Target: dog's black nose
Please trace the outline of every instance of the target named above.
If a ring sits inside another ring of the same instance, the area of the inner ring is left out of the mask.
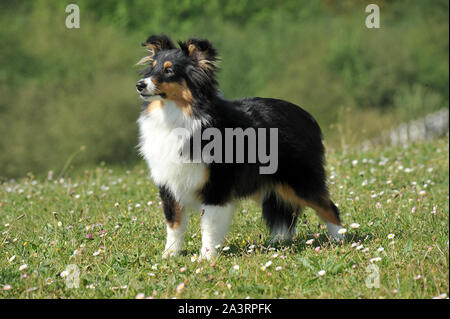
[[[136,87],[139,92],[145,89],[147,85],[146,84],[143,80],[141,80],[136,83]]]

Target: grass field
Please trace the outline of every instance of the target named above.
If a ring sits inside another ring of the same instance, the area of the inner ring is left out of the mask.
[[[261,219],[260,208],[250,201],[243,201],[224,244],[222,252],[214,262],[199,261],[196,257],[200,249],[200,215],[193,214],[188,230],[182,256],[167,260],[161,258],[165,236],[165,227],[161,205],[157,190],[147,179],[148,171],[143,164],[131,169],[101,166],[74,177],[61,179],[55,174],[47,179],[35,179],[32,175],[20,180],[4,180],[0,185],[0,298],[9,298],[289,298],[419,298],[446,297],[449,291],[449,149],[448,138],[402,148],[388,148],[365,153],[359,151],[327,154],[331,196],[338,203],[347,232],[347,244],[332,245],[325,236],[326,232],[313,212],[308,210],[297,226],[297,234],[291,244],[268,247],[269,234]],[[66,266],[76,264],[80,273],[79,288],[66,288]],[[377,265],[379,272],[379,288],[367,288],[366,279],[374,278],[374,269],[369,265]]]

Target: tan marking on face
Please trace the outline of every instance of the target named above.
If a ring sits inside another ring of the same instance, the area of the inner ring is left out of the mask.
[[[165,61],[163,65],[164,69],[171,67],[173,66],[171,65],[173,65],[171,61]]]
[[[157,109],[161,109],[163,106],[163,101],[161,100],[156,100],[151,102],[150,102],[145,110],[146,113],[149,114],[153,111]]]
[[[168,222],[168,226],[173,230],[177,229],[180,225],[182,220],[182,216],[184,212],[183,209],[183,208],[179,203],[175,203],[175,218],[174,222]]]
[[[157,63],[157,62],[158,61],[154,60],[152,65],[154,66],[152,67],[156,67]]]
[[[321,204],[311,201],[307,201],[299,197],[295,192],[289,185],[283,184],[278,184],[275,188],[277,195],[284,201],[300,208],[309,207],[315,210],[318,216],[324,221],[334,223],[332,224],[340,225],[339,221],[336,216],[330,205],[331,201],[329,200],[328,196],[323,196],[322,203],[325,204]]]
[[[183,80],[182,84],[174,82],[165,82],[160,84],[159,86],[154,82],[155,85],[161,93],[165,93],[168,99],[174,101],[177,105],[177,106],[181,108],[184,113],[188,116],[192,115],[193,111],[192,109],[193,97],[191,92],[187,86],[186,81]]]

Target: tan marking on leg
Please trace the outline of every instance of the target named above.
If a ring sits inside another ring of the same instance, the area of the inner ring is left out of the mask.
[[[329,222],[336,225],[340,225],[340,223],[336,216],[334,212],[328,204],[328,207],[324,206],[326,205],[322,205],[312,202],[307,202],[307,205],[315,210],[320,218],[326,222]],[[328,199],[324,200],[324,203],[331,202],[329,201],[331,200]]]
[[[251,199],[257,203],[260,204],[262,199],[262,191],[258,191],[249,197],[251,198]]]
[[[326,205],[321,205],[317,203],[311,201],[307,201],[299,197],[295,192],[289,185],[285,184],[278,184],[275,188],[276,192],[281,199],[295,206],[302,208],[306,206],[314,209],[319,217],[326,222],[332,223],[336,225],[340,225],[340,224],[334,212],[329,205],[327,208]],[[323,196],[323,203],[330,203],[328,196]]]
[[[163,102],[162,100],[157,100],[150,102],[145,110],[146,113],[148,114],[152,112],[153,110],[160,109],[162,108],[164,103]]]
[[[176,203],[175,206],[175,218],[174,222],[168,222],[168,226],[173,230],[177,229],[180,225],[182,220],[183,208],[179,203]]]
[[[292,187],[286,184],[280,184],[276,185],[275,190],[278,196],[284,201],[290,204],[295,207],[296,206],[302,208],[306,206],[306,202],[304,200],[297,196],[295,192],[292,188]]]
[[[197,199],[201,200],[201,192],[204,186],[206,185],[210,178],[210,172],[209,168],[206,167],[204,171],[203,179],[202,182],[196,192]]]
[[[202,187],[209,181],[210,177],[210,172],[209,168],[206,168],[204,172],[203,180],[201,186],[202,184],[201,188]]]

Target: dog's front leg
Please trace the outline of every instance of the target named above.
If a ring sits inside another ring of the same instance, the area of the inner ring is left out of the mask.
[[[201,258],[209,260],[217,255],[217,249],[222,243],[227,233],[232,220],[235,205],[229,204],[224,206],[220,206],[206,205],[202,206],[201,228],[202,234],[202,239]]]
[[[182,249],[186,227],[186,215],[184,209],[175,199],[169,189],[165,187],[160,187],[160,195],[162,200],[164,212],[166,218],[167,230],[167,235],[165,248],[163,252],[163,258],[179,255]]]

